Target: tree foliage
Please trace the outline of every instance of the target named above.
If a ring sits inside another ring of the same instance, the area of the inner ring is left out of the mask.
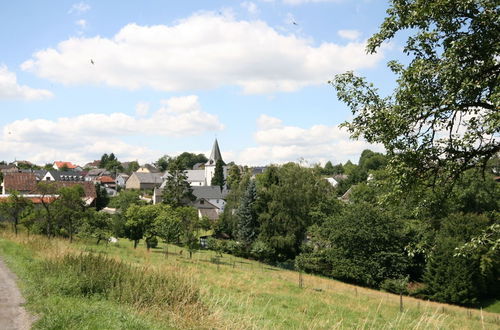
[[[222,160],[217,160],[215,168],[214,175],[212,178],[211,183],[212,186],[219,186],[221,190],[222,190],[225,184],[224,172],[223,168],[224,164]]]
[[[18,232],[18,226],[23,216],[26,212],[29,212],[32,207],[31,201],[27,199],[18,193],[14,191],[9,196],[5,202],[0,202],[0,211],[11,223],[16,236],[17,236]]]
[[[257,221],[257,216],[255,204],[256,202],[257,196],[255,180],[250,180],[244,195],[241,200],[240,205],[237,211],[238,223],[237,231],[237,235],[238,241],[242,243],[247,248],[254,242],[258,235],[259,225]]]
[[[462,304],[476,304],[481,297],[498,295],[500,291],[499,279],[500,273],[497,268],[492,268],[485,274],[481,272],[481,259],[479,251],[461,256],[455,256],[455,249],[481,233],[481,229],[485,229],[489,221],[485,216],[470,214],[458,214],[450,215],[443,220],[441,228],[436,237],[436,244],[430,256],[424,276],[425,282],[428,286],[426,290],[432,300]],[[497,259],[496,264],[500,264]]]
[[[168,175],[166,179],[165,186],[163,190],[163,202],[175,208],[176,207],[184,206],[195,200],[195,196],[193,195],[191,186],[187,180],[187,175],[185,169],[179,161],[173,161],[169,163]]]
[[[118,160],[114,153],[110,153],[109,155],[106,153],[101,156],[100,165],[100,167],[105,169],[113,173],[122,172],[124,171],[124,169],[120,162]]]
[[[391,60],[389,67],[397,76],[397,87],[391,96],[381,97],[374,86],[350,72],[336,76],[332,83],[336,89],[338,97],[350,107],[354,115],[353,120],[344,124],[354,137],[363,137],[369,142],[383,144],[391,157],[391,168],[399,178],[402,185],[411,184],[421,178],[433,177],[433,185],[455,178],[468,168],[485,165],[500,149],[498,135],[500,131],[500,62],[500,43],[496,41],[500,32],[500,7],[496,1],[484,0],[466,0],[462,1],[442,0],[431,1],[409,0],[393,0],[379,31],[368,40],[368,51],[374,54],[381,45],[403,30],[411,29],[412,33],[407,39],[404,51],[411,59],[407,66]]]
[[[318,264],[310,261],[316,258],[324,259],[322,269],[328,275],[359,284],[378,287],[383,280],[390,278],[400,278],[405,274],[408,264],[408,259],[405,255],[402,222],[380,209],[367,202],[346,205],[341,212],[327,218],[324,223],[315,230],[311,244],[321,244],[324,248],[317,252],[303,255],[301,261],[308,270],[308,263],[313,264],[312,271]]]

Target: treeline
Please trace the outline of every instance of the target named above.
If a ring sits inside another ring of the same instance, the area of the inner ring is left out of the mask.
[[[500,293],[499,213],[500,189],[490,166],[485,171],[472,169],[467,171],[450,187],[432,186],[432,182],[422,183],[410,191],[397,191],[397,179],[386,168],[388,160],[385,155],[367,150],[361,156],[358,165],[349,163],[333,167],[337,174],[346,174],[335,188],[325,180],[325,170],[332,174],[330,166],[306,168],[294,163],[269,167],[264,173],[252,178],[250,173],[241,173],[239,181],[230,183],[233,188],[229,195],[225,211],[216,226],[217,239],[210,242],[211,248],[281,266],[323,275],[357,284],[444,302],[472,305],[487,297],[498,297]],[[347,200],[338,199],[350,188]]]
[[[145,240],[147,249],[156,247],[158,243],[158,238],[168,243],[184,246],[190,254],[199,248],[199,234],[201,230],[207,230],[211,228],[210,222],[205,218],[199,219],[197,209],[183,205],[169,205],[165,203],[154,205],[149,204],[140,199],[139,191],[122,191],[118,196],[111,199],[108,205],[117,210],[114,214],[97,211],[96,207],[86,205],[83,198],[84,194],[83,188],[77,185],[69,187],[58,188],[53,184],[43,182],[38,184],[38,189],[41,193],[36,203],[20,194],[15,192],[0,203],[0,220],[11,226],[17,236],[19,226],[24,227],[28,235],[33,234],[45,235],[50,238],[55,237],[67,238],[71,241],[76,237],[94,240],[95,243],[106,242],[111,238],[127,238],[134,242],[136,248],[140,240]]]

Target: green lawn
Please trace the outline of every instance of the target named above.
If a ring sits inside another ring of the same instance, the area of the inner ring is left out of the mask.
[[[423,329],[434,328],[461,329],[500,329],[499,315],[479,310],[472,310],[455,306],[430,302],[404,297],[404,312],[399,311],[399,296],[350,285],[318,276],[304,275],[304,288],[298,287],[298,273],[279,269],[256,262],[225,255],[221,259],[221,264],[212,263],[215,252],[204,251],[196,252],[190,260],[187,251],[175,246],[169,246],[167,255],[163,246],[148,252],[141,243],[135,251],[131,242],[122,239],[118,244],[100,245],[81,241],[70,245],[65,241],[55,240],[48,242],[42,237],[30,241],[25,238],[19,239],[14,244],[10,238],[0,240],[0,253],[19,276],[29,303],[28,308],[42,315],[36,327],[43,329],[58,328],[57,324],[70,324],[69,328],[112,328],[135,329],[175,327],[210,328],[308,329],[355,328]],[[129,306],[119,305],[97,298],[75,298],[40,295],[40,290],[27,274],[32,260],[50,257],[55,258],[66,253],[79,253],[83,251],[100,253],[129,263],[161,272],[182,275],[199,290],[201,303],[207,310],[205,314],[183,309],[167,312],[159,310],[134,310]],[[495,311],[499,305],[491,303],[487,310]],[[60,312],[70,306],[78,305],[68,312]]]

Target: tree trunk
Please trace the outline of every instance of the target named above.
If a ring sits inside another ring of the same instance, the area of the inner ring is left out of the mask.
[[[138,240],[134,240],[134,249],[136,249],[138,244]]]
[[[14,228],[15,236],[19,235],[18,234],[18,229],[17,227],[18,221],[16,218],[14,221]]]

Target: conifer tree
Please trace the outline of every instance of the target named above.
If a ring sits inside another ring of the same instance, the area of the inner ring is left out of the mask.
[[[241,200],[240,205],[237,211],[238,218],[238,222],[237,235],[238,239],[245,247],[249,247],[255,240],[258,234],[258,225],[257,216],[254,205],[256,200],[257,195],[255,181],[251,179],[247,187],[246,191]]]
[[[192,189],[187,179],[187,175],[185,170],[178,161],[171,161],[169,164],[169,172],[163,192],[163,202],[175,208],[189,204],[189,202],[193,201],[197,198],[192,194]]]
[[[215,169],[214,175],[211,181],[211,185],[214,186],[219,186],[221,189],[222,190],[224,186],[225,182],[224,176],[223,169],[224,164],[222,160],[217,160],[216,164]]]

